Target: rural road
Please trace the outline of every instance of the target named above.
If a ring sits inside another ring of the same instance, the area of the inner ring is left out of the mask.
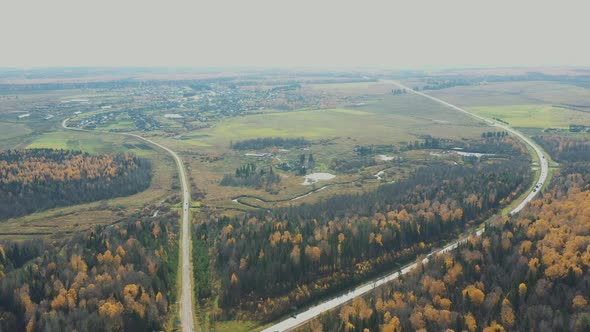
[[[266,328],[261,332],[287,331],[295,328],[329,310],[336,308],[357,297],[365,294],[375,288],[394,280],[400,276],[406,274],[416,267],[419,263],[415,262],[402,268],[401,271],[391,273],[385,276],[370,281],[346,293],[322,302],[292,317],[286,319]],[[508,126],[496,123],[493,121],[477,115],[442,100],[412,89],[399,83],[393,82],[396,85],[401,88],[437,102],[480,120],[492,126],[499,127],[518,137],[534,150],[540,161],[541,172],[535,188],[523,199],[519,205],[510,212],[510,214],[516,214],[524,208],[536,195],[541,187],[546,181],[548,173],[548,162],[541,149],[528,138],[517,131]],[[449,244],[443,248],[430,253],[421,263],[426,263],[433,254],[438,254],[450,251],[456,248],[463,242],[467,240],[467,237],[463,237]],[[484,229],[480,228],[475,234],[480,237]]]
[[[188,188],[188,183],[186,173],[181,159],[174,151],[160,144],[136,134],[124,133],[117,133],[122,135],[134,137],[142,140],[162,149],[171,155],[174,159],[177,165],[179,172],[179,177],[181,180],[183,194],[182,209],[182,225],[181,252],[182,250],[181,261],[182,266],[181,285],[180,318],[183,332],[191,332],[195,330],[192,306],[193,301],[192,280],[192,267],[190,259],[190,250],[191,246],[190,237],[190,221],[189,217],[190,199]],[[100,132],[102,131],[89,130],[67,126],[68,117],[62,123],[63,129],[90,132]]]

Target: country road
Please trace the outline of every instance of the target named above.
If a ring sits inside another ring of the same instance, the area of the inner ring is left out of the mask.
[[[190,250],[191,246],[190,233],[190,221],[189,217],[190,199],[187,177],[185,171],[182,161],[178,155],[172,150],[158,143],[138,135],[129,133],[117,133],[123,135],[137,138],[164,150],[173,157],[177,165],[179,172],[179,177],[181,180],[183,194],[182,211],[182,222],[181,231],[182,235],[181,242],[181,262],[182,266],[181,287],[180,316],[182,331],[191,332],[195,330],[192,307],[193,300],[192,283],[192,267],[190,259]],[[69,130],[92,132],[102,132],[94,130],[87,130],[79,128],[68,127],[67,122],[70,118],[65,118],[62,123],[63,128]]]
[[[406,274],[419,264],[416,262],[402,268],[401,271],[391,273],[385,276],[370,281],[346,293],[322,302],[292,317],[286,319],[266,328],[262,332],[284,331],[291,330],[320,315],[322,313],[335,308],[357,297],[365,294],[375,288],[394,280],[400,276]],[[536,195],[547,179],[548,171],[548,162],[543,152],[536,144],[519,132],[506,125],[499,124],[493,121],[477,115],[442,100],[412,89],[397,82],[392,82],[396,85],[401,88],[437,102],[480,120],[492,126],[499,127],[516,136],[532,148],[536,155],[538,156],[541,172],[536,184],[531,191],[509,214],[516,214],[522,210]],[[435,250],[422,260],[423,264],[428,262],[430,256],[452,250],[458,247],[458,245],[467,240],[467,237],[463,237],[447,245],[441,249]],[[480,228],[475,234],[480,237],[483,232],[484,228]]]

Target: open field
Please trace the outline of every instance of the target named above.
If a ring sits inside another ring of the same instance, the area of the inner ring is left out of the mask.
[[[32,130],[27,127],[28,126],[12,123],[0,122],[0,150],[7,149],[13,149],[19,147],[22,143],[25,138],[32,133]]]
[[[470,111],[488,118],[497,118],[507,122],[513,127],[554,128],[569,128],[569,124],[576,124],[590,126],[590,113],[572,110],[559,107],[555,107],[551,105],[532,105],[484,106],[467,107]]]
[[[4,140],[28,134],[32,131],[26,127],[22,125],[15,124],[9,123],[0,123],[0,140]]]
[[[100,134],[86,133],[82,133],[67,131],[58,131],[42,135],[36,138],[27,148],[44,148],[65,149],[80,150],[92,153],[117,152],[123,152],[123,146],[117,143],[121,142],[118,136],[113,137],[113,139]]]
[[[80,150],[91,153],[132,153],[139,156],[145,156],[155,154],[150,146],[136,139],[116,134],[110,134],[86,132],[77,132],[65,130],[60,130],[54,132],[38,136],[26,147],[29,148],[42,148],[67,149]]]
[[[590,125],[590,89],[558,82],[534,81],[514,82],[492,83],[480,85],[454,87],[440,90],[426,91],[432,95],[464,107],[473,112],[489,118],[498,118],[508,122],[512,127],[529,128],[568,128],[570,124]]]
[[[425,135],[458,139],[479,137],[485,127],[468,117],[443,107],[431,101],[411,95],[388,96],[354,109],[335,108],[331,109],[290,111],[235,117],[226,119],[214,124],[212,128],[202,129],[184,134],[182,141],[169,139],[169,143],[181,150],[185,144],[191,145],[191,141],[197,141],[202,146],[209,145],[212,152],[228,148],[231,141],[270,136],[293,137],[302,137],[313,140],[349,137],[352,144],[391,144],[414,140]]]
[[[459,106],[488,106],[511,105],[550,104],[550,105],[563,104],[583,105],[590,106],[590,90],[577,86],[555,82],[535,81],[528,81],[524,82],[515,82],[491,83],[483,85],[454,87],[440,90],[427,91],[427,93]]]
[[[343,83],[312,84],[310,84],[307,86],[317,90],[324,91],[328,93],[332,93],[348,95],[377,95],[381,94],[381,95],[390,93],[392,89],[396,89],[397,87],[391,83],[382,81],[375,82],[365,82]]]

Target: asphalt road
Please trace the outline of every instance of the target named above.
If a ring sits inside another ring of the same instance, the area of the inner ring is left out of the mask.
[[[122,135],[135,137],[159,148],[165,151],[173,157],[177,165],[181,181],[183,194],[182,211],[182,229],[181,248],[182,252],[181,259],[182,268],[181,285],[180,316],[182,331],[191,332],[195,330],[192,306],[193,301],[192,280],[192,267],[190,259],[190,221],[189,217],[190,201],[190,197],[188,189],[188,183],[186,173],[181,159],[174,151],[160,144],[136,134],[124,133],[117,133]],[[66,119],[61,123],[64,129],[80,131],[95,132],[102,132],[100,131],[68,127],[66,122],[70,119]]]
[[[285,331],[293,329],[318,316],[322,313],[342,305],[356,297],[366,294],[373,289],[389,282],[407,273],[416,267],[419,263],[413,263],[402,268],[401,271],[391,273],[385,276],[375,279],[355,288],[347,293],[338,296],[324,301],[319,304],[309,308],[293,317],[288,318],[263,330],[263,332],[281,331]],[[506,125],[500,124],[472,113],[442,100],[412,89],[399,83],[393,83],[401,88],[437,102],[485,122],[490,125],[498,127],[518,137],[534,150],[540,161],[540,166],[541,172],[535,188],[523,199],[519,205],[509,213],[515,214],[522,210],[536,195],[541,187],[546,182],[548,171],[548,162],[541,149],[533,142],[519,132]],[[446,252],[455,249],[463,242],[467,240],[467,237],[463,237],[449,244],[443,248],[432,252],[421,263],[426,263],[432,255]],[[483,233],[484,229],[482,228],[475,233],[478,237]]]

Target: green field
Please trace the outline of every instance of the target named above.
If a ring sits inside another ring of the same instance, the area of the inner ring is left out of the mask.
[[[145,156],[154,154],[150,146],[145,143],[141,142],[137,139],[117,134],[108,134],[97,132],[97,133],[66,130],[61,130],[41,135],[35,138],[26,148],[42,148],[65,149],[80,150],[91,153],[132,153],[139,156]]]
[[[166,140],[171,144],[182,150],[185,145],[206,147],[210,146],[210,151],[228,147],[231,141],[273,136],[288,137],[304,137],[311,140],[334,138],[351,138],[351,144],[391,144],[416,140],[425,135],[457,139],[479,137],[485,126],[466,116],[427,99],[408,94],[403,96],[390,97],[356,108],[339,108],[315,110],[288,111],[228,118],[217,123],[211,128],[190,132],[184,135],[181,140]]]
[[[570,124],[590,125],[590,113],[583,112],[550,105],[532,105],[487,106],[467,107],[470,111],[488,118],[497,118],[507,122],[514,127],[545,128],[551,127],[554,128],[568,128]]]

